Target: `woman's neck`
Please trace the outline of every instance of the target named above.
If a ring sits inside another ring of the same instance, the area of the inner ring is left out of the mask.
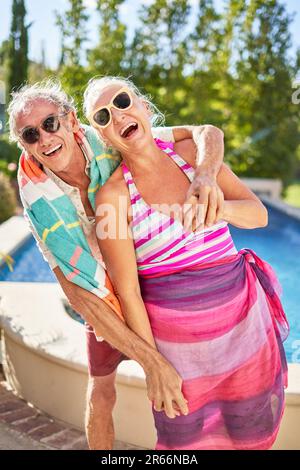
[[[157,146],[153,138],[146,145],[140,146],[135,146],[135,149],[131,151],[122,151],[122,157],[124,162],[129,169],[132,174],[137,176],[142,173],[146,171],[152,171],[157,168],[157,166],[161,160],[162,156],[162,152]]]

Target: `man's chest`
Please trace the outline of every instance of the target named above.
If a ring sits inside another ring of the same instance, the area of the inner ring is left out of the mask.
[[[89,200],[88,195],[88,191],[85,189],[80,189],[79,192],[82,205],[84,209],[85,213],[87,217],[95,217],[94,211]]]

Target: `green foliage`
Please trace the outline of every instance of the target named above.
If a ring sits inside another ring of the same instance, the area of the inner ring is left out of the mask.
[[[88,69],[80,65],[77,66],[67,65],[61,67],[59,71],[59,77],[64,88],[66,92],[74,98],[79,118],[84,122],[83,110],[83,94],[87,83],[91,76]]]
[[[84,42],[87,41],[86,23],[89,17],[86,12],[83,0],[69,0],[69,9],[63,14],[56,12],[57,24],[60,28],[62,39],[62,51],[60,65],[73,66],[77,66],[80,64],[81,54]]]
[[[63,86],[67,93],[71,94],[75,100],[77,106],[79,117],[83,119],[82,112],[82,98],[84,89],[89,78],[89,73],[87,69],[80,64],[82,58],[85,59],[85,55],[82,54],[83,46],[87,39],[86,23],[89,17],[86,12],[83,0],[69,0],[69,7],[64,14],[56,13],[57,23],[61,31],[62,43],[61,57],[58,74]]]
[[[8,92],[19,87],[22,84],[27,81],[28,75],[28,30],[30,26],[25,24],[26,10],[24,0],[13,0],[12,11],[12,20],[11,29],[8,47],[8,75],[7,79],[8,83]]]
[[[16,208],[16,196],[14,191],[7,176],[0,172],[0,224],[9,218],[14,215]]]
[[[10,143],[7,136],[4,136],[0,138],[0,160],[4,160],[5,162],[9,163],[13,162],[16,163],[20,154],[20,151],[15,143]]]
[[[97,11],[100,17],[99,34],[99,40],[97,46],[93,49],[89,51],[88,58],[89,65],[92,75],[119,75],[123,73],[125,69],[124,58],[125,60],[126,44],[126,26],[122,24],[119,18],[119,8],[124,2],[124,0],[97,0]]]
[[[140,24],[135,33],[132,44],[128,49],[128,55],[129,72],[135,83],[153,97],[157,105],[166,115],[169,122],[179,122],[178,113],[186,101],[187,82],[184,76],[184,67],[187,59],[185,41],[188,20],[191,9],[188,0],[156,0],[152,5],[141,7],[139,16]]]
[[[287,52],[290,46],[290,36],[289,29],[290,19],[287,15],[284,6],[276,0],[266,2],[259,0],[250,0],[248,7],[243,13],[243,21],[240,27],[238,54],[236,65],[238,86],[233,93],[233,108],[235,112],[235,132],[239,133],[240,137],[244,137],[242,145],[234,146],[234,136],[225,131],[229,138],[229,157],[234,169],[242,175],[281,178],[286,185],[291,178],[296,167],[296,154],[300,141],[299,126],[299,108],[291,102],[292,86],[292,80],[296,71],[290,64]]]
[[[216,10],[216,1],[212,0],[154,0],[150,3],[141,1],[136,31],[129,37],[126,25],[120,20],[120,8],[126,5],[126,0],[96,0],[96,13],[99,17],[98,43],[87,49],[87,23],[88,17],[85,0],[68,0],[66,11],[57,15],[57,23],[60,28],[62,40],[61,59],[57,74],[67,92],[74,96],[82,119],[82,97],[87,81],[95,75],[117,75],[130,76],[143,91],[151,95],[154,101],[165,114],[167,125],[199,124],[210,123],[222,128],[225,134],[226,157],[234,171],[240,175],[281,178],[286,186],[291,179],[299,177],[300,165],[300,105],[292,104],[293,82],[300,67],[300,49],[293,59],[290,55],[290,19],[282,0],[224,0],[224,8]],[[0,53],[0,78],[7,76],[8,47],[12,39],[1,44]],[[41,64],[30,63],[30,80],[38,80],[49,73],[43,60]],[[21,22],[22,0],[14,0],[14,18],[19,17],[18,31],[24,31],[24,14]],[[14,19],[11,31],[16,31],[17,23]]]
[[[300,208],[300,181],[295,181],[290,185],[286,188],[284,200],[289,204]]]
[[[10,143],[6,134],[0,138],[0,172],[4,173],[11,179],[16,178],[17,170],[17,164],[20,153],[20,150],[15,143]]]

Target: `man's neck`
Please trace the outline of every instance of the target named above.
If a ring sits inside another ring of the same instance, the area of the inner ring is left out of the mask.
[[[82,150],[78,144],[76,145],[73,156],[68,167],[64,170],[60,172],[54,172],[58,177],[68,184],[72,186],[77,187],[80,189],[86,189],[89,184],[89,179],[85,172],[87,162]]]

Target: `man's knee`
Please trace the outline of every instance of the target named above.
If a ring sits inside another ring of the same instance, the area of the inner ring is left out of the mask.
[[[107,376],[89,377],[87,396],[87,400],[89,408],[92,408],[94,411],[103,409],[107,411],[112,410],[114,406],[116,401],[115,378],[116,373],[115,372]]]

